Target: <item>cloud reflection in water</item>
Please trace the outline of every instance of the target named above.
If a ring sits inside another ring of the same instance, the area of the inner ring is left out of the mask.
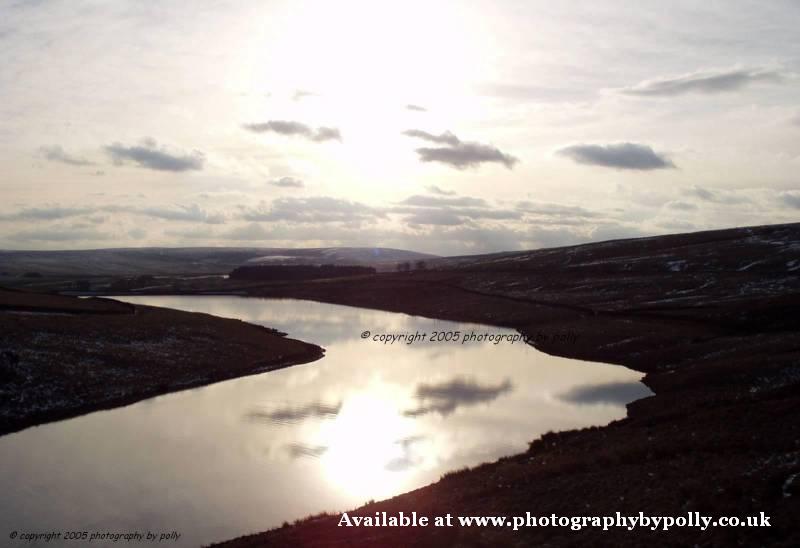
[[[333,418],[338,415],[342,407],[342,402],[332,405],[317,402],[298,407],[285,407],[270,411],[258,410],[251,411],[244,416],[247,420],[255,422],[267,422],[281,424],[295,424],[310,418]]]
[[[614,382],[616,383],[590,384],[577,386],[559,395],[560,400],[581,405],[623,405],[641,398],[647,397],[653,394],[647,387],[640,382]]]
[[[410,417],[415,417],[435,413],[446,416],[454,412],[458,407],[474,405],[494,400],[503,394],[511,391],[513,387],[508,378],[498,385],[482,385],[476,381],[467,379],[456,378],[446,382],[437,384],[421,384],[417,386],[416,397],[423,404],[415,409],[405,410],[404,415]]]

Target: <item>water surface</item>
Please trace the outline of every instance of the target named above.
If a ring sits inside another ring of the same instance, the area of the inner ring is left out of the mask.
[[[521,343],[422,343],[385,345],[360,336],[367,329],[373,334],[453,331],[500,334],[514,331],[306,301],[219,297],[142,297],[121,298],[130,302],[205,312],[274,327],[327,349],[323,360],[150,399],[130,406],[40,426],[0,438],[0,533],[49,530],[176,531],[182,534],[177,546],[196,546],[270,528],[315,512],[348,510],[371,499],[386,498],[438,480],[445,472],[525,450],[528,442],[546,432],[604,424],[625,416],[625,404],[651,393],[639,382],[641,374],[623,367],[552,357]]]

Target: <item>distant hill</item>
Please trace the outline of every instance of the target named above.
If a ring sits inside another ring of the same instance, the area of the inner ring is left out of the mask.
[[[308,265],[291,265],[257,264],[238,267],[231,272],[229,276],[231,280],[243,280],[264,281],[287,280],[299,281],[371,275],[376,273],[376,268],[364,266]]]
[[[122,248],[67,251],[0,251],[0,284],[4,277],[19,277],[27,273],[36,273],[49,276],[132,276],[144,274],[157,275],[192,275],[225,274],[238,267],[246,264],[333,265],[357,265],[370,266],[380,270],[393,270],[398,262],[433,259],[437,256],[410,251],[386,248],[362,248],[358,247],[293,249],[286,248]]]
[[[648,237],[615,240],[571,246],[524,251],[502,252],[493,254],[438,258],[428,262],[429,267],[463,270],[474,270],[499,272],[520,271],[535,273],[559,272],[563,274],[578,273],[582,275],[682,273],[686,274],[747,272],[752,273],[783,273],[800,272],[800,223],[747,227]]]
[[[612,241],[549,249],[436,259],[428,262],[429,271],[457,279],[460,287],[474,291],[518,299],[604,310],[630,310],[634,307],[651,310],[675,310],[723,303],[759,301],[751,307],[766,306],[768,299],[778,298],[784,303],[800,301],[800,223],[758,226]]]

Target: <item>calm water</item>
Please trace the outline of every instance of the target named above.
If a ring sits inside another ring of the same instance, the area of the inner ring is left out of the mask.
[[[425,343],[384,345],[359,336],[366,329],[374,334],[442,330],[499,334],[513,331],[305,301],[185,296],[181,297],[134,297],[123,300],[231,317],[278,328],[290,336],[324,346],[327,355],[320,361],[146,400],[133,405],[34,428],[0,438],[0,536],[12,531],[79,530],[181,532],[179,546],[195,546],[269,528],[312,513],[350,509],[368,500],[384,498],[436,481],[445,472],[525,450],[529,441],[546,432],[608,423],[625,415],[625,403],[650,394],[638,373],[622,367],[551,357],[521,343]]]

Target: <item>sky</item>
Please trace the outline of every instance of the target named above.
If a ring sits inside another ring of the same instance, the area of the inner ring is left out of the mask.
[[[800,210],[800,3],[795,1],[489,1],[172,1],[0,0],[0,249],[72,249],[157,246],[314,247],[379,245],[447,255],[526,249],[717,228],[798,221]]]

